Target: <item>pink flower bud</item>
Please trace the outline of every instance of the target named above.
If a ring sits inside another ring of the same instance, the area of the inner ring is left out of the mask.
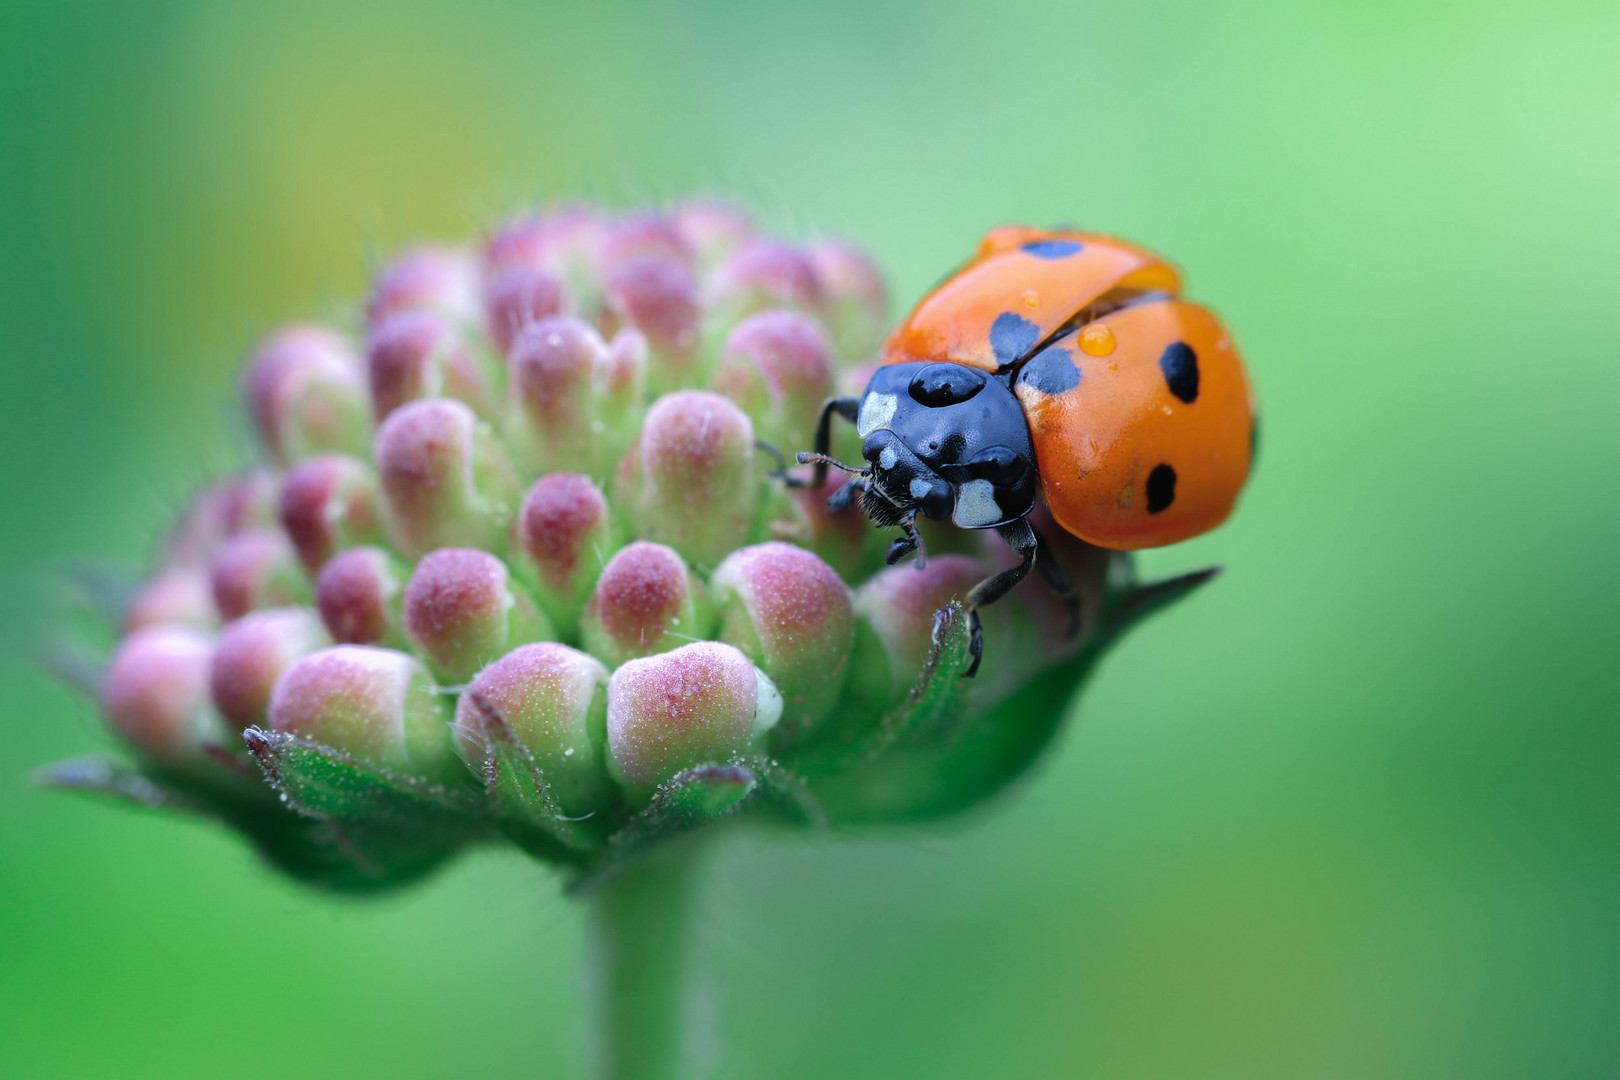
[[[165,563],[172,567],[209,567],[225,540],[246,531],[274,525],[278,518],[280,484],[276,477],[267,470],[255,469],[215,483],[198,494],[182,516],[166,544]]]
[[[695,564],[712,566],[750,534],[760,493],[754,467],[754,431],[748,416],[727,398],[703,391],[682,391],[662,396],[648,411],[637,443],[627,455],[615,479],[616,504],[624,506],[641,535],[670,544]]]
[[[788,503],[785,515],[771,524],[772,536],[809,549],[833,567],[845,580],[859,580],[881,566],[889,539],[884,533],[873,528],[869,518],[855,505],[835,514],[827,511],[827,499],[849,482],[849,476],[830,470],[826,482],[821,488],[802,487],[786,489]]]
[[[603,477],[628,446],[640,414],[644,385],[645,357],[633,332],[625,332],[609,347],[594,328],[574,317],[544,319],[524,329],[513,343],[508,359],[510,395],[505,431],[519,461],[534,472],[579,471]]]
[[[276,608],[248,614],[225,628],[213,654],[210,681],[213,702],[224,720],[236,730],[265,723],[272,687],[282,672],[296,659],[330,643],[326,632],[317,616],[304,608]]]
[[[447,709],[425,668],[410,656],[389,650],[364,646],[341,645],[314,652],[294,662],[274,684],[268,713],[274,730],[296,734],[383,767],[432,778],[453,775]]]
[[[139,750],[173,766],[198,758],[202,746],[223,734],[209,704],[209,669],[214,647],[209,638],[196,630],[175,626],[153,626],[133,632],[120,643],[112,658],[102,684],[102,709],[112,727]]]
[[[671,260],[689,266],[693,259],[693,251],[674,221],[658,215],[642,214],[625,217],[609,222],[603,229],[600,241],[598,264],[601,275],[610,278],[615,270],[630,260],[650,256]]]
[[[449,682],[463,682],[472,677],[481,667],[517,645],[549,636],[551,629],[532,600],[510,579],[505,564],[493,555],[476,549],[448,548],[429,553],[418,564],[407,585],[404,600],[404,624],[407,635],[435,672]]]
[[[696,279],[686,263],[666,255],[648,254],[630,258],[617,265],[605,280],[608,307],[623,321],[643,333],[656,359],[653,368],[655,388],[674,386],[694,366],[704,308]]]
[[[480,293],[481,275],[478,262],[462,249],[423,245],[403,253],[376,278],[367,307],[367,325],[374,328],[388,316],[405,311],[434,311],[462,325],[477,325],[481,315]]]
[[[836,571],[811,552],[787,543],[769,542],[737,550],[722,563],[711,578],[711,589],[720,618],[720,639],[736,646],[770,677],[784,698],[784,729],[791,735],[825,718],[837,702],[847,675],[847,663],[854,638],[854,616],[849,593]]]
[[[771,682],[736,647],[716,642],[697,642],[669,652],[626,662],[613,673],[608,688],[607,739],[609,772],[636,798],[646,800],[656,786],[697,764],[724,761],[751,748],[759,737],[777,723],[783,703]]]
[[[888,700],[895,700],[909,690],[932,643],[935,613],[955,599],[965,598],[971,589],[990,574],[986,565],[962,554],[931,555],[922,570],[910,563],[890,567],[875,576],[857,591],[854,604],[859,619],[876,635],[888,664]]]
[[[125,611],[122,628],[126,634],[145,627],[168,624],[186,625],[205,630],[217,628],[220,620],[213,596],[209,574],[187,566],[163,571],[140,586],[131,599]]]
[[[585,260],[599,241],[602,225],[595,211],[585,206],[563,206],[544,213],[521,217],[500,226],[491,236],[486,245],[484,261],[488,271],[497,271],[516,266],[528,266],[546,269],[558,274],[566,274],[572,271],[575,263]]]
[[[662,545],[638,540],[617,552],[602,570],[580,621],[584,647],[613,667],[630,658],[665,651],[707,633],[713,615],[705,593],[677,552]]]
[[[388,551],[375,547],[359,547],[338,553],[327,562],[319,574],[316,585],[316,602],[323,621],[334,641],[352,644],[383,644],[395,647],[404,645],[401,608],[407,571]]]
[[[598,487],[588,477],[579,474],[555,473],[540,478],[528,491],[515,522],[512,548],[515,564],[535,586],[538,601],[557,626],[575,625],[611,546],[607,501]]]
[[[811,261],[801,250],[774,239],[756,238],[739,247],[717,270],[710,290],[718,307],[735,319],[771,307],[786,307],[816,312],[823,301],[823,291]]]
[[[546,642],[522,645],[483,669],[458,699],[454,729],[458,751],[470,766],[481,770],[496,720],[533,756],[563,814],[578,817],[606,808],[613,795],[598,746],[606,709],[607,668],[595,658],[561,644]]]
[[[244,381],[244,395],[266,447],[277,460],[286,464],[327,450],[363,454],[371,435],[363,364],[348,341],[324,326],[304,325],[285,328],[262,344],[249,364]]]
[[[493,435],[464,403],[448,399],[431,399],[409,403],[393,412],[378,430],[374,451],[390,534],[399,548],[412,556],[440,547],[461,545],[496,549],[511,521],[520,490],[514,470]]]
[[[826,317],[840,355],[846,358],[865,358],[875,354],[888,328],[888,292],[879,270],[863,249],[845,241],[824,239],[812,243],[806,251],[823,287]]]
[[[442,313],[426,310],[405,310],[376,321],[368,337],[368,358],[373,409],[379,422],[406,402],[427,398],[449,397],[465,402],[482,415],[491,415],[495,399],[492,375],[481,352],[467,342],[463,329]]]
[[[318,570],[335,551],[359,545],[378,542],[383,538],[380,499],[376,478],[365,463],[342,454],[324,454],[303,462],[289,473],[282,488],[280,506],[282,526],[303,562],[312,573]]]
[[[707,265],[718,261],[756,235],[757,227],[751,216],[739,207],[720,199],[697,199],[682,204],[675,213],[676,224],[700,263]]]
[[[564,289],[559,279],[549,271],[534,266],[513,266],[495,273],[490,279],[486,292],[486,317],[487,331],[503,356],[508,353],[514,340],[523,329],[540,320],[558,315],[563,311],[565,303]]]
[[[782,448],[810,447],[821,404],[834,393],[830,345],[817,322],[793,311],[774,309],[752,315],[736,326],[727,338],[710,386],[735,401],[754,418],[759,436]]]
[[[309,582],[286,535],[279,529],[260,529],[236,535],[223,544],[211,567],[211,583],[214,600],[221,617],[228,622],[261,608],[295,605],[310,600]]]

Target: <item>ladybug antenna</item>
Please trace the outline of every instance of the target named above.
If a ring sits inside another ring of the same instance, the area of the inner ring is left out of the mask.
[[[796,456],[797,464],[808,464],[819,463],[829,465],[851,475],[858,476],[868,476],[871,469],[858,469],[845,464],[825,454],[814,452],[799,452]]]

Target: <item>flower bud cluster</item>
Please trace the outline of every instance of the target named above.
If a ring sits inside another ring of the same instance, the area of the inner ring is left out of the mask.
[[[918,694],[919,673],[940,646],[940,612],[997,568],[1000,555],[966,540],[919,568],[882,566],[887,541],[857,509],[829,514],[824,490],[789,486],[763,441],[790,453],[810,446],[820,405],[873,357],[888,313],[882,277],[858,247],[830,240],[797,245],[764,236],[741,210],[700,200],[660,213],[618,215],[572,206],[504,223],[480,246],[415,248],[380,273],[353,333],[301,324],[269,336],[250,358],[242,386],[267,464],[202,492],[173,532],[159,565],[135,594],[104,681],[102,708],[111,726],[165,771],[203,775],[251,747],[294,746],[469,805],[539,806],[592,843],[669,803],[668,791],[694,768],[748,762],[761,778],[791,769],[802,747],[857,749]],[[1055,628],[1057,606],[1032,585],[998,605],[984,668],[1009,688],[1081,647]],[[1070,568],[1100,611],[1109,561],[1084,550]],[[286,793],[285,775],[258,760]],[[513,787],[514,767],[535,782]]]

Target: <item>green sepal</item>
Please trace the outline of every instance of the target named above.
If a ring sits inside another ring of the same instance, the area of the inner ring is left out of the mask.
[[[582,819],[566,817],[553,795],[548,781],[531,752],[517,741],[502,718],[491,709],[482,717],[486,746],[481,773],[490,807],[504,833],[533,856],[552,861],[581,864],[587,854],[601,846],[610,826],[593,815]]]
[[[1025,773],[1051,742],[1081,687],[1105,652],[1145,618],[1178,601],[1215,576],[1216,567],[1145,585],[1126,584],[1111,597],[1089,642],[1076,654],[1030,679],[981,715],[962,693],[950,696],[919,683],[908,702],[931,703],[942,711],[922,730],[949,731],[949,740],[895,742],[884,753],[870,756],[864,768],[854,764],[817,782],[815,791],[837,824],[917,822],[954,815],[994,798]],[[944,652],[945,644],[936,638],[935,652]],[[934,680],[945,674],[936,666]]]
[[[398,774],[361,761],[341,751],[299,735],[250,727],[243,734],[247,747],[269,783],[293,809],[310,816],[345,821],[388,822],[423,824],[473,823],[479,817],[477,805],[464,794],[420,778]]]

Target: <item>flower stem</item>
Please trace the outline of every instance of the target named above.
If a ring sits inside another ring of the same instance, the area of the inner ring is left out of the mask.
[[[596,886],[587,897],[590,925],[589,971],[592,991],[594,1076],[599,1080],[672,1080],[682,1074],[682,1057],[687,1041],[686,976],[688,916],[691,907],[697,853],[691,840],[663,845],[624,871]]]

